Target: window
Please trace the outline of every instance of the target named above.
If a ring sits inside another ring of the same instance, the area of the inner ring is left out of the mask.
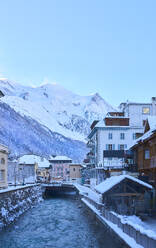
[[[119,150],[124,150],[125,146],[124,144],[120,144],[119,146]]]
[[[1,160],[1,164],[5,164],[5,159],[3,157]]]
[[[75,171],[75,168],[73,168],[73,171]]]
[[[113,136],[112,133],[108,133],[108,139],[111,140],[112,140]]]
[[[125,133],[120,133],[120,139],[123,140],[125,139]]]
[[[145,159],[150,159],[150,151],[151,150],[147,149],[145,151]]]
[[[112,144],[109,144],[108,146],[108,150],[112,150],[113,147]]]
[[[150,114],[150,108],[148,107],[143,107],[142,111],[144,115],[145,114]]]
[[[0,181],[3,182],[5,181],[5,170],[0,170]]]
[[[137,139],[136,138],[136,133],[133,133],[133,140]]]
[[[106,150],[115,150],[115,144],[106,144]]]

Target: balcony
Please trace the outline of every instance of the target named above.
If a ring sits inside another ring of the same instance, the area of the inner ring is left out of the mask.
[[[87,158],[90,159],[94,159],[95,158],[95,154],[93,152],[89,152],[87,155]]]
[[[119,159],[120,160],[109,160],[111,161],[107,160],[104,160],[104,166],[102,166],[106,169],[124,169],[126,166],[125,162]]]
[[[104,150],[103,153],[103,157],[106,158],[124,158],[125,156],[125,151],[123,150]]]
[[[87,143],[87,147],[89,148],[93,148],[95,145],[95,143],[91,140],[90,139]]]

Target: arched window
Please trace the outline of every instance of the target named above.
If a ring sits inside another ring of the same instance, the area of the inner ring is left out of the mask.
[[[5,159],[3,157],[1,160],[1,164],[5,164]]]

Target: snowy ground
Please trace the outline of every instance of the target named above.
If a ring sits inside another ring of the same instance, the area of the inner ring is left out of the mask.
[[[8,188],[4,189],[0,189],[0,193],[2,193],[12,191],[18,189],[26,188],[30,186],[36,185],[38,184],[26,184],[28,185],[24,185],[12,186],[8,186]]]
[[[79,184],[74,184],[78,190],[79,190],[80,194],[85,194],[91,199],[96,202],[100,203],[101,201],[101,195],[97,193],[91,189],[85,186],[83,186]]]
[[[136,229],[142,231],[140,232],[148,235],[148,236],[153,238],[156,239],[156,218],[154,218],[148,217],[147,220],[143,221],[138,217],[136,216],[125,216],[117,215],[121,217],[122,222],[127,223],[134,227]]]

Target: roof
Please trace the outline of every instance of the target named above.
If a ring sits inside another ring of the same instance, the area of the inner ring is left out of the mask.
[[[73,163],[68,166],[78,166],[83,167],[82,164],[75,164]]]
[[[0,144],[0,150],[3,151],[7,152],[8,154],[9,149],[8,151],[8,147],[2,144]]]
[[[107,179],[95,187],[95,190],[100,193],[103,194],[110,190],[111,189],[116,185],[120,183],[122,181],[126,179],[128,179],[137,183],[147,188],[152,189],[152,186],[151,185],[140,180],[134,177],[127,175],[122,175],[118,176],[113,176]]]
[[[91,127],[90,125],[91,131],[99,121],[100,120],[94,120],[91,125]]]
[[[60,160],[67,161],[72,161],[72,159],[66,156],[54,156],[56,157],[51,156],[49,160],[50,161],[62,161]]]
[[[49,161],[45,158],[39,157],[41,156],[31,155],[25,155],[19,158],[19,164],[33,164],[37,163],[38,165],[38,167],[44,168],[48,168],[50,164],[49,165]]]
[[[0,95],[5,96],[3,92],[0,90]]]
[[[104,119],[100,121],[94,126],[97,127],[105,127],[105,124]]]
[[[125,115],[124,112],[119,111],[116,111],[112,112],[108,112],[106,116],[111,116],[112,117],[113,116],[117,117],[122,116],[123,117]]]
[[[156,129],[156,116],[148,116],[147,120],[150,128],[150,130],[152,130]]]
[[[150,138],[151,135],[155,132],[156,132],[156,116],[149,116],[147,119],[150,129],[150,130],[143,134],[142,136],[135,140],[135,141],[131,147],[131,148],[135,146],[140,142],[144,141],[149,138]]]

